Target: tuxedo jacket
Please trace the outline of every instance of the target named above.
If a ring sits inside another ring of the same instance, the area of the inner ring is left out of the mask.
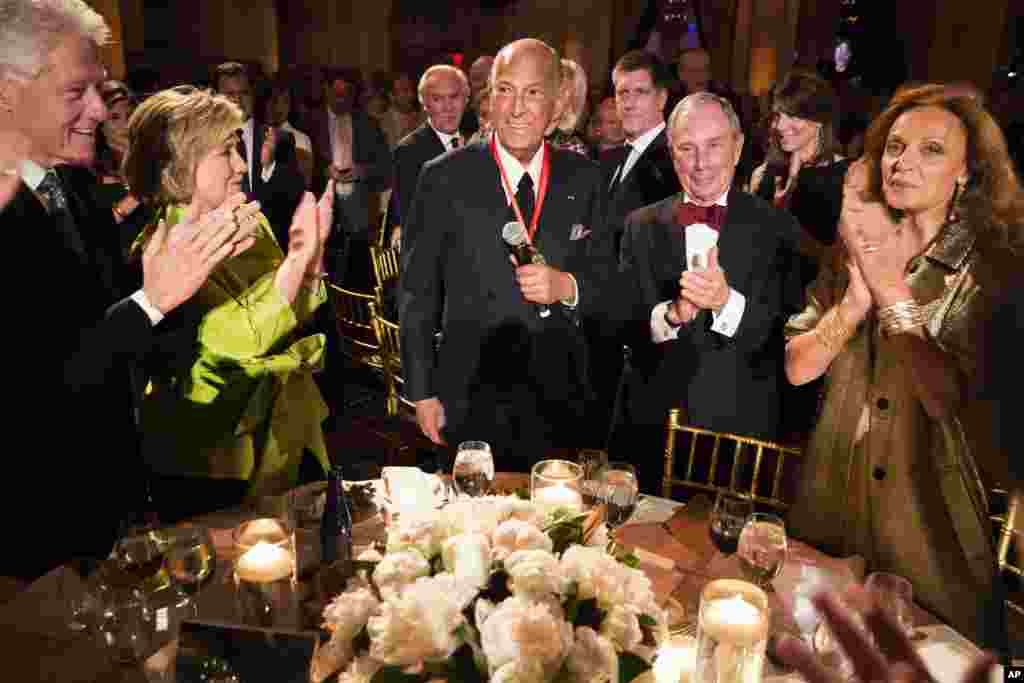
[[[305,182],[299,167],[295,151],[295,140],[291,132],[278,130],[274,156],[274,172],[265,183],[262,178],[263,167],[260,154],[266,135],[266,127],[257,120],[254,125],[254,141],[252,153],[254,158],[251,196],[260,202],[262,211],[267,218],[282,249],[287,253],[288,241],[288,233],[293,215],[305,190]]]
[[[616,245],[620,242],[625,226],[626,217],[634,210],[647,206],[679,192],[681,188],[673,166],[668,146],[666,130],[662,130],[644,151],[626,176],[609,196],[608,203],[608,221],[616,236]],[[620,154],[621,160],[612,156],[604,167],[606,175],[605,187],[610,188],[615,171],[625,156]]]
[[[385,137],[378,124],[368,115],[360,111],[353,111],[351,115],[353,132],[353,147],[352,152],[353,162],[363,166],[366,173],[360,184],[368,192],[380,192],[390,187],[392,172],[391,153]],[[311,128],[308,132],[311,138],[314,156],[313,187],[318,196],[323,190],[329,179],[328,170],[333,162],[333,152],[329,127],[330,121],[326,109],[321,108],[310,115]]]
[[[603,305],[614,271],[614,250],[603,217],[603,196],[599,167],[574,152],[549,148],[550,178],[534,243],[550,265],[575,275],[580,299],[575,310],[556,302],[547,318],[541,318],[535,305],[524,300],[500,232],[506,222],[513,220],[490,143],[479,142],[449,152],[425,164],[403,228],[402,271],[399,292],[402,358],[408,398],[416,400],[437,396],[445,406],[449,425],[458,423],[468,403],[494,401],[553,406],[582,399],[586,389],[586,359],[579,322],[581,316]],[[442,342],[435,355],[434,335],[440,326]]]
[[[749,194],[733,189],[728,195],[728,208],[718,241],[719,261],[730,287],[746,297],[746,307],[736,332],[731,338],[711,331],[712,314],[705,310],[679,330],[678,339],[657,344],[650,343],[650,317],[655,304],[678,297],[678,281],[685,262],[686,232],[673,218],[681,197],[672,197],[634,212],[628,218],[622,248],[620,266],[634,288],[633,324],[646,332],[647,346],[635,349],[634,400],[631,409],[635,422],[663,425],[669,407],[683,405],[688,423],[714,430],[770,438],[778,437],[780,409],[779,396],[783,374],[784,350],[783,325],[790,314],[800,310],[801,296],[798,274],[792,265],[799,228],[792,216]]]
[[[394,151],[394,179],[389,220],[392,225],[403,223],[402,217],[406,215],[415,192],[420,171],[426,162],[443,154],[446,150],[438,135],[428,123],[423,123],[398,143]]]
[[[124,298],[141,284],[123,264],[117,228],[110,212],[96,205],[89,187],[96,180],[87,169],[57,168],[68,199],[69,219],[49,215],[39,199],[24,184],[0,215],[0,222],[13,252],[30,267],[22,269],[23,285],[9,290],[13,308],[11,338],[26,365],[9,406],[13,413],[9,424],[25,437],[7,460],[17,474],[9,482],[36,490],[35,513],[26,515],[22,497],[5,497],[18,506],[7,518],[19,520],[8,530],[26,542],[11,541],[25,551],[9,554],[7,572],[26,577],[37,575],[76,555],[105,554],[111,548],[122,515],[137,512],[142,488],[133,398],[133,369],[153,342],[154,330],[145,312],[132,299]]]

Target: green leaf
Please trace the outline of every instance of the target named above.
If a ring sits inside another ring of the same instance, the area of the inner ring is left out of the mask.
[[[484,683],[486,679],[484,675],[477,669],[474,659],[472,648],[468,645],[462,645],[449,659],[447,663],[447,680],[452,682],[479,683]]]
[[[514,495],[519,498],[525,500],[530,500],[530,494],[528,488],[519,488],[514,491]]]
[[[657,621],[652,617],[646,614],[642,614],[638,616],[639,625],[642,627],[653,628],[657,626]]]
[[[424,680],[422,674],[410,674],[404,673],[401,667],[395,666],[384,666],[371,678],[371,683],[419,683]]]
[[[606,613],[598,607],[596,597],[590,599],[577,601],[577,606],[575,618],[570,622],[575,626],[588,626],[598,631]]]
[[[621,653],[618,655],[619,663],[619,683],[630,683],[638,676],[650,668],[647,662],[635,654],[629,653]]]
[[[620,562],[628,567],[635,569],[639,568],[640,564],[640,558],[631,552],[620,557],[619,560]]]

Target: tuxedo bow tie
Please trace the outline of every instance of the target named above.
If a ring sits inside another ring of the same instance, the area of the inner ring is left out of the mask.
[[[694,223],[701,223],[720,231],[727,207],[716,204],[709,206],[700,206],[688,201],[682,202],[676,212],[676,222],[684,228]]]

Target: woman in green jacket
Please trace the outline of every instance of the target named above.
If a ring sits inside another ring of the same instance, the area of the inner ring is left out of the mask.
[[[141,233],[135,247],[142,248],[160,220],[172,227],[170,239],[189,239],[199,223],[228,211],[250,228],[255,244],[216,269],[190,302],[161,325],[175,331],[179,343],[146,363],[151,375],[141,409],[144,458],[155,475],[155,503],[168,517],[180,517],[234,504],[246,497],[277,494],[297,484],[302,458],[312,456],[317,474],[329,465],[321,425],[328,411],[312,376],[323,364],[324,335],[303,333],[303,327],[327,297],[322,275],[324,243],[331,224],[333,188],[328,187],[319,205],[307,192],[292,220],[288,253],[283,253],[257,203],[242,204],[241,183],[248,166],[239,154],[242,112],[229,99],[187,86],[159,92],[142,103],[131,117],[125,175],[136,196],[155,209],[156,220]]]

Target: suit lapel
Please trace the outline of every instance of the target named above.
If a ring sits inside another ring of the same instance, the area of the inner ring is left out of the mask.
[[[550,147],[547,152],[550,156],[551,162],[548,186],[541,212],[536,239],[537,248],[549,263],[558,264],[564,268],[567,260],[568,250],[571,244],[570,237],[571,226],[567,222],[566,215],[572,215],[571,204],[578,200],[571,198],[571,178],[567,177],[563,157]]]
[[[719,264],[726,272],[727,282],[735,289],[742,291],[749,279],[756,253],[757,227],[751,219],[752,202],[749,195],[734,188],[729,193],[726,217],[719,236]]]

